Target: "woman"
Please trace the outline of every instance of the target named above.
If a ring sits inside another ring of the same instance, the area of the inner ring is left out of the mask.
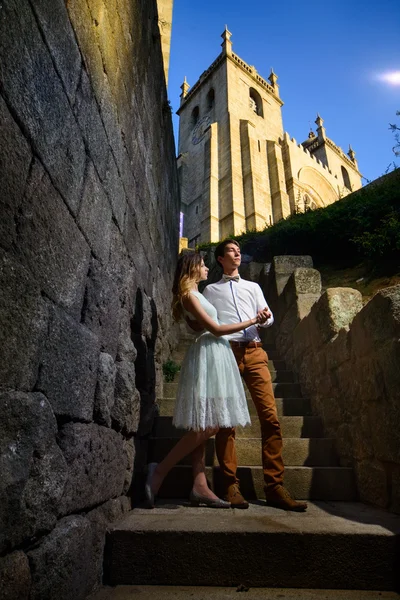
[[[173,422],[176,427],[189,429],[160,464],[151,463],[148,468],[148,475],[145,487],[146,500],[149,507],[154,508],[154,498],[168,472],[185,456],[192,452],[193,476],[193,487],[189,498],[193,505],[205,504],[214,508],[229,508],[231,504],[218,498],[208,486],[205,473],[205,443],[211,436],[215,435],[220,427],[244,426],[251,423],[243,386],[237,365],[227,340],[221,337],[244,329],[259,322],[262,317],[256,316],[252,319],[236,324],[218,325],[216,309],[210,304],[198,290],[198,283],[207,279],[208,269],[199,253],[188,251],[180,254],[174,279],[172,308],[174,319],[178,321],[183,318],[195,320],[206,330],[197,337],[188,349],[182,364],[175,406]]]

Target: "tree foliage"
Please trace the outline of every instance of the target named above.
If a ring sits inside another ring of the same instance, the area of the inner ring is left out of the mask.
[[[297,255],[308,254],[312,256],[316,264],[348,260],[361,260],[365,258],[377,260],[400,257],[400,169],[350,195],[324,208],[293,215],[260,232],[248,232],[235,238],[241,243],[242,252],[251,254],[256,261],[268,262],[276,255],[293,254]]]

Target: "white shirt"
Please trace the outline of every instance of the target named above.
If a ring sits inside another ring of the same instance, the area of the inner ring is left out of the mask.
[[[218,319],[220,324],[230,324],[248,320],[254,318],[259,311],[266,308],[270,310],[260,287],[257,283],[239,278],[239,281],[225,281],[222,279],[216,283],[208,285],[202,293],[206,298],[217,310]],[[231,340],[244,341],[260,341],[257,326],[254,325],[244,330],[224,337]],[[274,318],[271,312],[271,316],[262,327],[269,327],[274,323]]]

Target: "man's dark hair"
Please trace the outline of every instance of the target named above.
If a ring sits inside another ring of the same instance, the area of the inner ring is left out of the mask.
[[[240,250],[240,246],[239,244],[236,240],[232,239],[225,239],[217,245],[214,252],[214,256],[217,264],[221,267],[221,264],[218,259],[219,257],[223,258],[225,253],[225,247],[229,244],[235,244]]]

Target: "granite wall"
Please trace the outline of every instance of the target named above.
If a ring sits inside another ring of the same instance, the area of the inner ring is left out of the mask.
[[[335,439],[341,465],[354,467],[360,500],[400,513],[400,371],[400,285],[389,287],[380,291],[363,307],[361,293],[351,288],[331,288],[321,293],[321,276],[312,266],[311,257],[295,256],[279,256],[274,258],[270,272],[266,273],[263,265],[258,265],[258,274],[276,318],[273,328],[277,347],[298,377],[304,396],[310,398],[314,414],[321,415],[326,435]]]
[[[108,523],[130,508],[132,477],[144,464],[146,443],[155,411],[155,393],[161,382],[161,366],[174,343],[169,306],[171,281],[177,255],[179,205],[171,115],[165,88],[156,0],[3,0],[0,4],[0,572],[1,599],[81,600],[101,580],[104,533]]]

